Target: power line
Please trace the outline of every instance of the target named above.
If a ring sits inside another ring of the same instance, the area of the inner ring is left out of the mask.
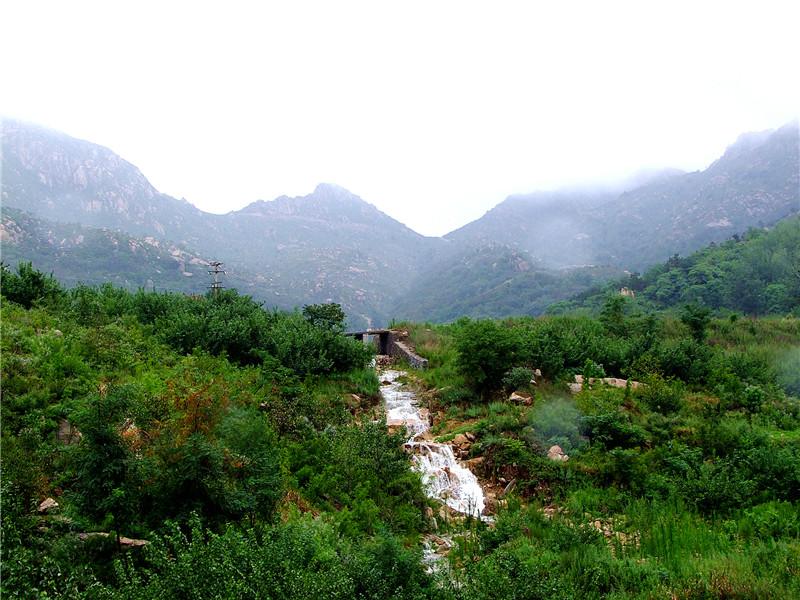
[[[221,275],[227,272],[221,268],[224,263],[217,261],[213,261],[209,263],[211,268],[207,271],[213,277],[212,282],[209,288],[215,297],[223,287],[221,279]]]

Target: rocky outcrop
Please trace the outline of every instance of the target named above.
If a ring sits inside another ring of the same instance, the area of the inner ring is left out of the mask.
[[[37,510],[41,514],[47,514],[59,507],[59,505],[53,498],[49,497],[40,503]]]
[[[558,462],[565,462],[569,460],[569,456],[565,453],[559,445],[553,445],[548,449],[547,457],[551,460]]]
[[[575,375],[574,382],[567,385],[572,393],[577,393],[581,391],[585,385],[591,386],[598,384],[608,385],[612,387],[624,389],[630,386],[631,389],[637,389],[646,385],[637,381],[610,377],[602,378],[586,378],[582,375]]]
[[[130,538],[123,536],[119,538],[119,543],[122,548],[133,548],[145,546],[149,543],[147,540]],[[93,538],[107,538],[113,535],[106,532],[86,532],[84,533],[80,533],[76,536],[82,541],[86,541]]]

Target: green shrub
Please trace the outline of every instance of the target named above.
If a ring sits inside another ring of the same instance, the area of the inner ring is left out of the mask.
[[[533,378],[533,371],[524,367],[515,367],[506,372],[506,373],[503,377],[502,382],[503,388],[508,392],[512,392],[518,390],[522,390],[529,387]]]
[[[644,380],[645,386],[638,388],[635,395],[642,401],[652,410],[664,414],[674,413],[680,411],[683,405],[683,397],[684,391],[682,386],[677,382],[673,380],[668,380],[656,374],[651,374]]]
[[[514,363],[517,352],[516,340],[511,330],[490,320],[470,321],[463,324],[456,333],[455,343],[458,353],[457,363],[460,371],[473,388],[483,396],[500,388],[503,376]]]

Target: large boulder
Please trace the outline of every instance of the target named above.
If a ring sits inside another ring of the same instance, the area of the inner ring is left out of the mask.
[[[52,497],[48,497],[39,504],[38,509],[39,514],[45,514],[59,507],[59,505]]]
[[[548,449],[547,457],[551,460],[559,462],[564,462],[568,461],[569,457],[568,455],[564,453],[561,447],[557,445],[553,445]]]
[[[523,393],[515,391],[511,395],[508,400],[513,403],[520,404],[528,406],[532,404],[532,397],[528,394]]]
[[[462,433],[458,433],[452,440],[453,444],[457,446],[462,448],[471,446],[471,443],[466,435]]]

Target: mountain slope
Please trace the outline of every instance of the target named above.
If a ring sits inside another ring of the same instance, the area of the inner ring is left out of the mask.
[[[84,284],[92,285],[110,282],[128,289],[164,289],[194,293],[205,293],[209,281],[207,260],[177,247],[152,238],[137,239],[117,231],[42,220],[18,209],[4,208],[0,225],[0,237],[3,261],[10,264],[31,260],[36,267],[52,273],[61,281],[68,285]]]
[[[497,242],[511,245],[542,258],[550,265],[607,264],[633,270],[645,268],[677,252],[685,254],[713,241],[721,241],[752,226],[770,225],[800,210],[800,135],[796,121],[774,131],[743,135],[714,163],[704,171],[692,173],[670,173],[620,194],[555,193],[511,197],[477,220],[447,235],[448,239],[463,243]]]
[[[721,244],[713,244],[684,258],[674,256],[664,263],[651,268],[642,275],[633,274],[582,294],[553,308],[555,312],[580,308],[598,309],[609,296],[618,293],[623,286],[635,292],[635,303],[646,307],[661,309],[679,307],[689,303],[701,304],[713,309],[726,309],[753,315],[800,313],[800,215],[782,220],[770,230],[753,229],[742,236],[738,235]]]
[[[391,314],[397,319],[440,322],[451,321],[463,316],[479,318],[540,314],[551,304],[601,282],[620,275],[620,271],[607,268],[588,267],[557,271],[545,268],[528,254],[508,246],[496,244],[472,248],[462,248],[436,263],[415,281],[406,293],[393,308]]]
[[[105,148],[52,131],[11,120],[4,120],[2,131],[3,169],[2,186],[2,206],[21,209],[48,221],[114,229],[137,238],[149,237],[211,259],[222,260],[229,271],[254,274],[246,281],[246,289],[270,304],[287,307],[313,302],[339,302],[358,325],[379,324],[386,320],[386,308],[416,275],[442,241],[417,234],[353,194],[335,186],[322,184],[307,196],[255,202],[241,210],[222,215],[206,213],[185,202],[159,193],[135,167]],[[49,262],[38,267],[49,269]]]

